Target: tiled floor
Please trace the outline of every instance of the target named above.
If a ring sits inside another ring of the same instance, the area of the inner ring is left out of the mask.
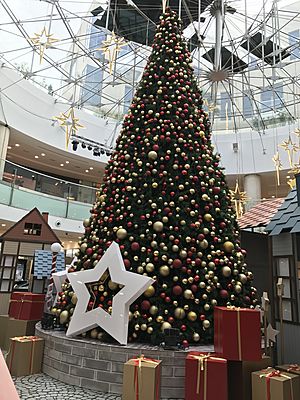
[[[121,396],[101,393],[65,384],[43,374],[38,374],[29,376],[14,378],[15,384],[21,400],[92,400],[121,400]]]

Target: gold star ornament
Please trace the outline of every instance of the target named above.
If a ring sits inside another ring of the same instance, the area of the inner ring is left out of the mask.
[[[236,181],[236,185],[234,190],[229,190],[231,201],[233,204],[236,212],[237,218],[241,218],[244,213],[244,207],[246,203],[249,199],[246,194],[246,192],[243,192],[240,190],[238,181]]]
[[[287,152],[289,160],[290,166],[291,168],[293,164],[293,158],[295,153],[300,150],[299,146],[297,146],[297,144],[293,142],[290,135],[289,136],[288,140],[283,141],[279,146],[281,147]]]
[[[280,158],[278,150],[274,156],[273,156],[272,160],[274,163],[276,171],[277,185],[278,186],[280,186],[280,170],[282,170],[282,164]]]
[[[101,50],[105,53],[105,57],[108,61],[109,65],[109,71],[111,75],[113,68],[113,66],[120,51],[122,47],[126,45],[124,38],[118,37],[115,34],[113,30],[112,33],[110,37],[106,40],[102,42],[102,46],[101,48],[95,50]]]
[[[79,123],[79,118],[75,117],[74,109],[72,106],[68,111],[64,113],[60,113],[59,117],[54,117],[55,119],[59,121],[59,125],[64,128],[66,136],[66,147],[68,148],[69,143],[71,135],[76,135],[76,134],[80,128],[84,128],[84,126],[83,125]]]
[[[47,33],[46,27],[44,27],[42,31],[39,33],[34,33],[35,37],[31,38],[30,38],[33,44],[39,48],[40,59],[40,63],[42,63],[43,58],[45,50],[48,48],[52,47],[55,42],[59,41],[60,40],[55,38],[54,39],[53,34]]]

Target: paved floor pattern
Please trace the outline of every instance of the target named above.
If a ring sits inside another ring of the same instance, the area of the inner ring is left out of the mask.
[[[96,392],[94,391],[81,388],[60,382],[44,374],[35,375],[13,378],[21,400],[87,400],[121,400],[121,396]]]

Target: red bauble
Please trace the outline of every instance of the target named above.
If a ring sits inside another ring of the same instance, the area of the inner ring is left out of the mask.
[[[93,249],[91,248],[87,248],[86,250],[86,254],[89,256],[93,254]]]
[[[227,291],[223,289],[221,290],[220,291],[220,297],[224,299],[228,298],[228,291]]]
[[[189,342],[187,340],[183,340],[182,343],[182,344],[184,348],[188,348],[189,346]]]
[[[181,331],[185,332],[187,328],[186,325],[182,324],[184,325],[181,325],[180,330],[181,328]]]
[[[124,264],[127,270],[128,269],[129,269],[131,264],[130,261],[131,260],[125,259],[124,260]]]
[[[173,267],[176,268],[180,268],[182,265],[182,261],[179,259],[174,259],[173,263]],[[173,241],[176,243],[177,245],[177,241]]]
[[[151,303],[147,300],[143,300],[145,301],[142,301],[141,305],[141,309],[144,311],[146,311],[150,309],[151,305]]]
[[[181,286],[177,285],[175,286],[174,286],[172,290],[174,295],[179,296],[182,294],[183,288],[182,290]]]
[[[140,244],[137,242],[133,242],[131,245],[131,249],[134,251],[138,251],[140,248]]]

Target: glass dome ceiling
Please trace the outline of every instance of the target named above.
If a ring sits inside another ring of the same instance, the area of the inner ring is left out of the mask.
[[[132,0],[89,1],[85,0],[0,0],[0,51],[2,66],[18,70],[22,78],[29,79],[51,94],[59,101],[78,108],[84,108],[100,116],[108,116],[121,120],[129,105],[151,49],[150,45],[161,10],[161,0],[150,1]],[[193,56],[194,66],[215,130],[232,132],[245,128],[263,133],[266,129],[299,120],[300,82],[300,1],[282,0],[267,0],[260,2],[253,0],[224,1],[220,0],[172,0],[170,5],[179,12],[183,21],[184,33]],[[110,42],[109,51],[104,51],[106,41]],[[118,49],[114,37],[119,41],[124,38]]]

